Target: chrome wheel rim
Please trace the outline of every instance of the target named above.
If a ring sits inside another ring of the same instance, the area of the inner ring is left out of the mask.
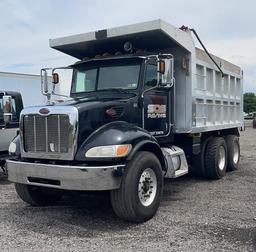
[[[233,152],[234,151],[233,157],[233,161],[236,165],[238,163],[239,159],[239,146],[237,142],[235,142],[234,144],[234,148]]]
[[[222,146],[220,146],[219,149],[219,153],[218,158],[219,156],[218,163],[219,168],[221,171],[224,170],[226,162],[226,151],[224,147]]]
[[[157,189],[157,179],[155,173],[151,168],[146,168],[142,173],[139,180],[138,191],[138,196],[140,201],[143,206],[149,206],[154,200],[156,195]]]

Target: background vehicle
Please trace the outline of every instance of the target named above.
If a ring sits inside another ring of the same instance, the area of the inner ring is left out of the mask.
[[[254,112],[252,113],[253,123],[253,128],[256,128],[256,112]]]
[[[0,72],[0,89],[9,91],[0,91],[0,166],[4,169],[5,160],[8,156],[8,148],[12,140],[17,134],[19,126],[19,116],[21,111],[24,107],[41,104],[44,104],[46,100],[41,91],[41,75],[36,75],[19,73],[5,72]],[[12,109],[13,116],[10,122],[5,123],[3,113],[3,95],[12,96],[13,105]]]
[[[17,194],[25,201],[32,205],[48,205],[61,197],[61,190],[110,190],[112,206],[116,214],[122,219],[135,222],[143,222],[153,217],[159,207],[163,186],[163,178],[174,178],[187,174],[190,167],[192,172],[210,179],[218,179],[224,176],[227,170],[237,170],[240,156],[239,137],[239,128],[243,127],[242,94],[242,72],[239,67],[209,53],[203,45],[205,51],[196,48],[192,36],[192,31],[199,40],[195,30],[184,27],[179,29],[161,20],[143,23],[50,40],[51,47],[79,59],[77,63],[69,67],[73,72],[72,84],[70,93],[71,99],[63,103],[52,104],[49,89],[47,72],[52,71],[53,84],[57,84],[59,80],[58,69],[42,69],[43,92],[48,97],[48,106],[30,107],[22,111],[20,135],[14,140],[10,149],[13,158],[7,162],[9,180],[15,182]]]
[[[8,150],[10,143],[14,138],[17,134],[19,126],[19,117],[20,113],[23,108],[23,102],[20,93],[16,92],[4,91],[0,91],[0,167],[4,170],[5,159],[8,157]]]

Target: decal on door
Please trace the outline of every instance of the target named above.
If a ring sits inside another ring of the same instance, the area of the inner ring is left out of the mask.
[[[169,130],[169,118],[168,97],[168,93],[164,92],[163,93],[158,92],[157,94],[156,92],[151,94],[149,93],[145,95],[145,99],[144,122],[144,128],[148,131],[153,135],[155,136],[159,136],[167,134]]]
[[[166,105],[154,104],[148,104],[147,113],[147,118],[153,118],[151,119],[158,118],[166,118]]]

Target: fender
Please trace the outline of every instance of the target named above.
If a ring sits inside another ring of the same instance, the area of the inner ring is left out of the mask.
[[[136,153],[140,150],[147,150],[152,152],[156,154],[160,160],[163,168],[165,167],[164,157],[158,144],[156,139],[147,131],[139,127],[124,121],[115,121],[102,126],[91,134],[82,144],[78,150],[74,160],[78,161],[118,161],[126,159],[127,161],[131,160]],[[124,158],[116,158],[113,160],[113,158],[99,158],[95,159],[91,158],[86,158],[85,155],[86,151],[97,146],[114,145],[118,144],[132,144],[132,149],[128,156]]]
[[[148,141],[149,140],[144,140],[138,143],[137,144],[128,155],[127,160],[128,161],[132,160],[135,155],[136,155],[138,151],[148,151],[155,154],[158,158],[164,171],[167,171],[167,166],[168,168],[167,162],[159,145],[155,138],[153,136],[153,142],[152,140]]]

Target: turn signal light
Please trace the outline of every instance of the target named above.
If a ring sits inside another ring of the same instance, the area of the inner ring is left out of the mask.
[[[128,153],[129,149],[129,145],[119,145],[118,147],[117,145],[116,151],[116,155],[119,156],[124,156]]]
[[[159,72],[162,74],[166,73],[165,72],[165,61],[164,60],[160,60],[159,63]]]
[[[132,147],[130,144],[124,144],[122,145],[116,145],[100,146],[94,147],[88,150],[85,154],[86,157],[95,158],[108,158],[123,157],[128,155]]]

